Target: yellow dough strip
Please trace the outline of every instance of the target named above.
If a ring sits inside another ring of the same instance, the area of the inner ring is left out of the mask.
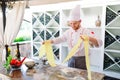
[[[45,53],[49,64],[53,67],[56,66],[54,58],[53,50],[51,44],[49,40],[47,40],[46,42],[45,40],[44,46],[43,44],[40,48],[40,51],[39,56],[42,57]]]
[[[91,77],[90,62],[89,59],[90,61],[89,56],[89,47],[88,49],[89,44],[89,40],[88,36],[86,36],[84,37],[88,39],[86,40],[84,40],[85,52],[86,65],[87,69],[88,76],[88,80],[92,80]]]
[[[75,53],[79,47],[79,46],[82,41],[79,37],[79,39],[77,43],[71,50],[68,54],[68,55],[63,62],[64,63],[72,57]]]
[[[90,63],[89,59],[90,61],[89,56],[89,49],[88,48],[89,44],[89,40],[88,36],[84,35],[84,39],[86,39],[82,42],[84,42],[85,52],[86,65],[88,74],[88,80],[92,80],[91,77]],[[79,46],[82,41],[82,39],[80,37],[77,43],[71,50],[66,58],[63,62],[64,63],[72,57],[75,53],[79,47]]]

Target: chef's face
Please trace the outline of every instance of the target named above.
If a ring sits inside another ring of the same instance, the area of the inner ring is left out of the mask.
[[[69,26],[71,26],[73,30],[76,30],[80,28],[80,26],[81,20],[77,21],[69,21]]]

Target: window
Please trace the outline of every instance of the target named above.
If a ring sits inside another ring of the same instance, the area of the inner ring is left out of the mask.
[[[15,38],[14,42],[22,42],[31,41],[31,32],[32,34],[31,29],[31,15],[29,10],[27,9],[26,8],[23,20],[19,31],[16,38]]]

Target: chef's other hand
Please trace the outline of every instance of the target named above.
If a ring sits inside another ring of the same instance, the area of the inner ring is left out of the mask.
[[[89,40],[89,37],[86,35],[81,35],[80,38],[84,41]]]
[[[42,44],[45,44],[45,41],[43,41]]]
[[[54,40],[46,40],[41,43],[44,44],[46,43],[44,42],[50,42],[52,45],[53,41]]]

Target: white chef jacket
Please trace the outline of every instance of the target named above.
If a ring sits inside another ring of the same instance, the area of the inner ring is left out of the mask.
[[[53,39],[53,44],[59,44],[57,43],[67,42],[68,44],[69,50],[71,50],[75,45],[78,41],[78,40],[80,37],[80,35],[87,35],[93,37],[95,37],[97,39],[99,46],[103,45],[102,44],[102,41],[94,36],[96,35],[94,34],[96,33],[92,32],[89,30],[85,28],[80,27],[77,31],[76,29],[76,31],[71,28],[67,30],[63,33],[63,35]],[[79,47],[79,48],[76,52],[74,56],[85,56],[84,46],[83,42],[82,42]]]

